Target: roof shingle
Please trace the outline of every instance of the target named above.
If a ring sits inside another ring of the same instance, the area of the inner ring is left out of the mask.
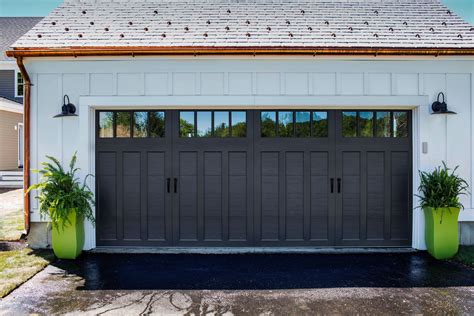
[[[39,22],[43,18],[37,17],[0,17],[0,61],[9,60],[14,60],[6,56],[5,53],[14,42]]]
[[[12,46],[17,48],[120,47],[228,47],[317,48],[322,47],[349,48],[474,48],[474,28],[436,0],[243,0],[221,0],[205,1],[183,0],[67,0]]]

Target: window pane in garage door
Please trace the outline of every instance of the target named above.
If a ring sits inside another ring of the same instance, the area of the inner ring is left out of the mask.
[[[102,138],[111,138],[115,135],[113,135],[114,119],[114,113],[112,112],[99,112],[99,137]]]
[[[342,112],[342,117],[343,115],[342,122],[342,131],[343,137],[357,137],[357,112]]]
[[[195,135],[195,121],[194,112],[190,111],[184,111],[180,112],[180,137],[194,137]]]
[[[311,135],[310,112],[296,112],[295,116],[296,124],[295,128],[296,136],[297,137],[307,137],[311,136]]]
[[[394,112],[393,119],[394,117],[394,137],[408,137],[408,113],[406,112]]]
[[[246,123],[246,112],[244,111],[233,111],[231,115],[232,127],[232,137],[246,137],[247,124]]]
[[[280,112],[279,110],[278,115],[278,135],[281,137],[293,137],[294,135],[293,116],[293,112]]]
[[[275,137],[276,135],[276,112],[261,112],[261,136],[264,137]]]
[[[228,137],[229,135],[229,112],[227,111],[218,111],[214,112],[214,136],[217,137]]]
[[[327,112],[313,112],[313,137],[328,137],[328,119]]]
[[[359,112],[359,124],[360,136],[363,137],[373,137],[373,112]]]
[[[148,112],[134,112],[133,121],[133,137],[136,138],[140,138],[147,137],[148,117]]]
[[[131,129],[130,131],[131,123],[131,112],[116,112],[116,137],[121,138],[128,138],[132,135],[130,135]]]
[[[390,112],[376,112],[376,136],[379,137],[390,137],[391,135],[391,127]]]
[[[150,112],[149,115],[149,131],[150,137],[164,137],[165,135],[165,113],[163,112]]]
[[[211,137],[212,135],[212,112],[208,111],[201,111],[197,112],[197,136],[200,137]]]

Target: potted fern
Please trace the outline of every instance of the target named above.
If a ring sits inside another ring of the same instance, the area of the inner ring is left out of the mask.
[[[420,184],[418,190],[421,195],[417,195],[420,199],[420,207],[423,209],[425,217],[425,239],[429,253],[437,259],[445,259],[453,257],[457,253],[459,244],[458,237],[458,218],[460,211],[463,207],[459,199],[460,196],[468,193],[468,186],[467,182],[456,174],[457,166],[452,172],[443,161],[443,167],[439,166],[432,172],[419,172],[420,178]]]
[[[52,227],[52,239],[53,249],[56,256],[61,259],[73,259],[77,258],[83,249],[84,241],[84,219],[87,219],[94,223],[94,218],[92,212],[92,206],[94,203],[94,197],[86,182],[88,175],[82,184],[77,180],[76,173],[79,169],[75,167],[77,157],[74,153],[69,165],[69,170],[64,169],[58,160],[52,156],[47,156],[49,162],[42,162],[43,170],[33,170],[42,176],[39,182],[29,187],[28,191],[37,190],[38,194],[37,198],[40,204],[40,213],[42,218],[49,217]]]

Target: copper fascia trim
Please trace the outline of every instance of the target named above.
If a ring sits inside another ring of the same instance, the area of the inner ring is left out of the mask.
[[[7,51],[7,56],[12,57],[67,57],[90,56],[118,56],[159,55],[237,55],[281,55],[285,54],[306,55],[409,55],[429,55],[433,56],[448,55],[474,55],[474,48],[366,48],[334,48],[328,47],[324,48],[292,47],[294,48],[258,47],[177,47],[138,47],[78,47],[56,48],[17,48],[13,50]]]
[[[31,84],[30,78],[23,63],[23,57],[17,57],[17,63],[20,71],[24,79],[24,112],[23,116],[24,132],[24,155],[23,170],[24,210],[24,225],[26,236],[29,232],[30,226],[30,204],[29,193],[27,192],[30,182],[30,106]]]

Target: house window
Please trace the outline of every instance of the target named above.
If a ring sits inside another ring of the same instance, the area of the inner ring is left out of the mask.
[[[23,97],[24,93],[24,80],[21,73],[20,72],[16,72],[15,81],[15,97]]]

